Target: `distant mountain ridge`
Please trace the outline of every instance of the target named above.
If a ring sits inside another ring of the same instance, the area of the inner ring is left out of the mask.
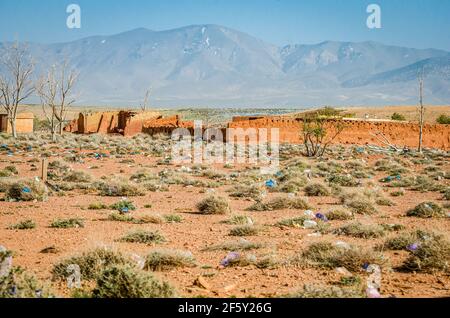
[[[80,72],[80,80],[77,87],[79,94],[79,104],[137,105],[148,87],[152,86],[151,105],[156,106],[265,107],[269,106],[292,107],[303,107],[327,104],[334,105],[381,105],[417,102],[417,71],[423,68],[425,73],[426,101],[432,104],[448,104],[450,100],[450,52],[433,49],[416,49],[384,45],[376,42],[324,42],[313,45],[290,45],[278,47],[241,32],[217,25],[194,25],[166,31],[153,31],[141,28],[110,36],[94,36],[67,43],[45,44],[28,43],[29,49],[38,66],[37,75],[54,63],[65,59]],[[0,43],[0,55],[5,44]]]

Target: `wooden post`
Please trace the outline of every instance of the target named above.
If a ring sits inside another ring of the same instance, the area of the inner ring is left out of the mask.
[[[43,158],[41,162],[41,178],[42,182],[47,182],[47,178],[48,164],[48,160],[47,158]]]

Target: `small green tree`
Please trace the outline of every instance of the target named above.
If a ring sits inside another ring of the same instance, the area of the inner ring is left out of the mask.
[[[450,116],[444,115],[446,114],[442,114],[436,119],[438,120],[436,120],[438,124],[448,124],[446,125],[450,124]]]
[[[303,119],[303,127],[302,132],[305,149],[304,155],[308,157],[321,157],[331,143],[345,128],[342,118],[333,113],[333,119],[329,119],[328,116],[324,116],[319,109],[318,111],[307,113]],[[329,129],[332,130],[333,135],[329,135]]]
[[[405,121],[406,119],[404,115],[400,114],[395,112],[391,117],[392,120],[399,121]]]

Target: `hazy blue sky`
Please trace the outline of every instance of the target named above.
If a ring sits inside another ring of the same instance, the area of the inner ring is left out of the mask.
[[[450,0],[263,0],[70,0],[0,0],[0,41],[10,40],[29,41],[49,43],[69,41],[92,35],[109,35],[140,27],[156,30],[164,30],[194,24],[219,24],[240,30],[277,45],[296,43],[317,43],[327,40],[350,41],[362,41],[371,40],[390,44],[420,48],[432,47],[450,50]],[[382,11],[382,29],[371,30],[366,27],[366,6],[372,3],[380,4]],[[75,3],[81,6],[82,29],[67,29],[66,24],[66,6],[71,3]]]

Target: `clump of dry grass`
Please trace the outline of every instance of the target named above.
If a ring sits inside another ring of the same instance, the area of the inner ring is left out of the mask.
[[[243,198],[250,198],[255,200],[259,200],[262,198],[262,194],[263,194],[262,190],[259,186],[255,185],[248,185],[250,186],[242,185],[238,185],[231,191],[230,196],[230,197]]]
[[[240,239],[239,241],[227,241],[223,243],[216,245],[210,246],[204,249],[204,251],[214,251],[218,250],[233,251],[241,251],[257,249],[264,247],[264,245],[260,243],[254,243],[244,239]]]
[[[230,219],[223,221],[222,222],[222,223],[236,225],[250,225],[254,224],[254,223],[253,219],[249,216],[241,215],[235,215],[230,218]]]
[[[335,234],[341,235],[345,235],[360,238],[377,238],[385,235],[385,231],[383,227],[379,225],[367,225],[357,222],[351,223],[339,228],[335,230]]]
[[[308,196],[326,196],[330,195],[330,192],[328,188],[324,185],[320,183],[309,183],[304,189],[305,194]]]
[[[154,244],[158,244],[166,242],[166,240],[164,236],[157,231],[151,231],[137,230],[132,232],[131,232],[126,235],[120,239],[121,242],[136,243],[141,243],[150,245]]]
[[[229,233],[230,236],[253,236],[258,234],[260,229],[252,225],[239,225],[241,226],[237,226],[231,229]]]
[[[435,234],[426,232],[419,230],[413,232],[403,233],[394,237],[388,238],[382,245],[378,247],[379,249],[400,250],[405,250],[414,244],[420,244],[420,243],[433,238],[436,236]]]
[[[193,256],[191,252],[185,251],[163,249],[159,249],[153,251],[146,256],[145,264],[144,269],[156,271],[162,271],[169,270],[174,268],[183,267],[192,267],[196,266],[195,258]]]
[[[300,216],[298,217],[288,218],[277,222],[275,225],[275,226],[284,227],[299,227],[303,226],[303,222],[308,219],[308,218],[304,216]]]
[[[339,267],[344,267],[350,271],[355,272],[363,270],[363,265],[368,264],[376,264],[381,265],[385,263],[385,259],[382,255],[371,250],[367,250],[354,246],[350,246],[348,249],[336,246],[329,242],[318,242],[310,245],[300,256],[295,258],[290,262],[291,264],[308,265],[322,268],[331,269]]]
[[[5,275],[0,276],[0,298],[53,298],[54,296],[51,291],[48,287],[38,280],[31,274],[27,272],[22,268],[18,267],[14,267]]]
[[[72,273],[68,271],[68,266],[74,264],[78,265],[80,268],[80,272],[83,279],[90,280],[97,278],[105,267],[115,265],[133,265],[131,261],[119,252],[104,248],[98,248],[84,253],[79,256],[75,256],[62,261],[54,266],[52,270],[53,277],[56,279],[62,279],[66,278]]]
[[[369,197],[370,193],[364,194],[360,194],[356,192],[347,192],[341,194],[340,197],[341,202],[350,209],[353,213],[371,215],[377,213],[377,211],[373,204],[373,200]]]
[[[175,290],[171,285],[166,282],[156,279],[154,275],[151,273],[139,270],[128,265],[114,265],[105,268],[99,275],[96,281],[96,286],[92,292],[92,297],[97,298],[168,298],[177,296]]]
[[[63,179],[63,181],[70,182],[84,183],[88,183],[92,182],[93,178],[91,175],[83,171],[79,170],[77,171],[72,171],[65,175]]]
[[[33,220],[29,219],[27,219],[16,224],[9,226],[8,229],[23,230],[33,229],[36,228],[36,224]]]
[[[315,298],[313,299],[322,298],[365,298],[364,288],[360,284],[352,288],[346,287],[331,286],[313,285],[304,285],[302,289],[296,292],[282,296],[288,298]]]
[[[343,210],[335,210],[328,212],[326,215],[327,219],[332,221],[335,220],[350,220],[354,218],[353,214],[351,212]]]
[[[446,214],[442,207],[437,204],[433,202],[423,202],[418,205],[414,208],[410,210],[407,211],[406,215],[414,217],[427,218],[444,217],[447,215]]]
[[[22,181],[17,181],[9,185],[6,191],[5,200],[8,201],[46,201],[48,197],[48,190],[46,186],[42,182],[34,180],[20,180]]]
[[[360,183],[359,181],[355,179],[349,174],[332,174],[325,180],[331,184],[334,184],[345,187],[355,187],[359,185]]]
[[[140,186],[136,184],[123,179],[115,178],[111,178],[113,179],[97,182],[96,186],[101,196],[122,197],[142,196],[145,195],[145,190]]]
[[[258,202],[251,206],[246,210],[250,211],[270,211],[286,209],[308,209],[310,208],[307,202],[300,198],[277,197],[265,203],[261,202]]]
[[[426,240],[419,244],[418,249],[410,250],[411,255],[409,257],[402,265],[399,269],[406,271],[429,272],[441,271],[450,272],[450,242],[442,236],[436,236]]]
[[[197,204],[197,207],[199,211],[203,214],[226,214],[230,211],[230,207],[228,202],[225,198],[217,196],[211,196],[206,198]]]
[[[83,228],[84,226],[84,220],[77,218],[72,218],[68,219],[58,219],[53,221],[50,226],[52,228],[61,228],[65,229],[70,228]]]

